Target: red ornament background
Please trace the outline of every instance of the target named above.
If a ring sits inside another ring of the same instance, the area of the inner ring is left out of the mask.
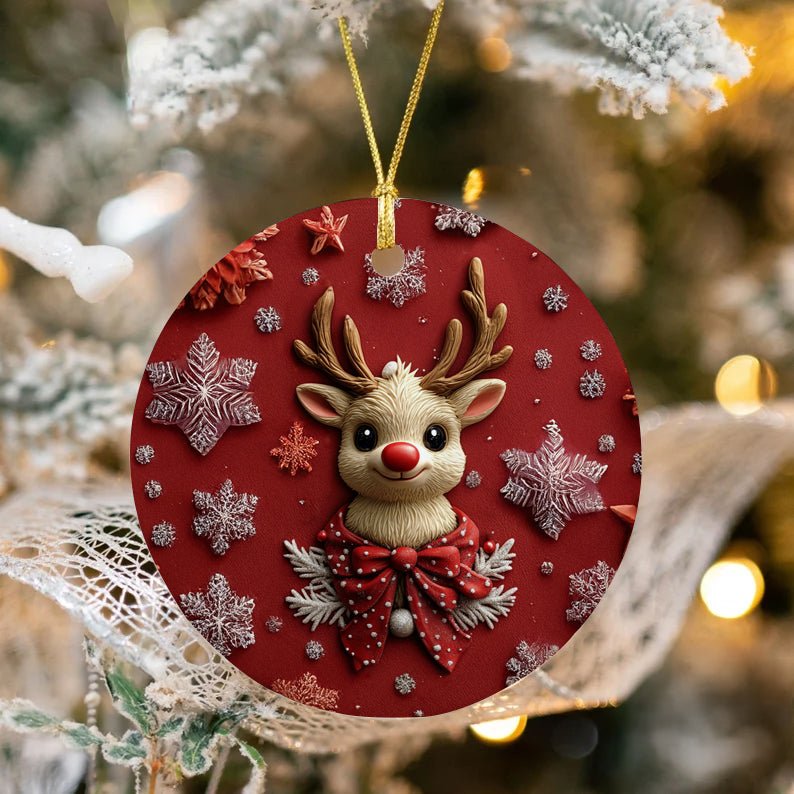
[[[188,301],[174,312],[152,350],[151,363],[180,359],[203,331],[209,335],[223,358],[246,357],[259,363],[250,387],[263,419],[255,425],[229,428],[206,457],[198,454],[178,427],[155,424],[143,416],[154,392],[146,376],[142,381],[133,418],[132,446],[152,444],[156,458],[145,466],[132,459],[132,483],[140,522],[155,561],[173,595],[205,590],[212,574],[220,571],[237,594],[253,597],[255,644],[232,652],[230,661],[263,685],[312,672],[321,686],[340,691],[338,711],[360,716],[405,717],[442,713],[472,704],[505,688],[506,666],[520,640],[563,646],[580,626],[567,621],[569,576],[602,560],[618,568],[631,528],[609,510],[572,518],[555,542],[534,525],[530,512],[508,503],[500,492],[509,474],[498,454],[514,446],[533,452],[548,438],[543,426],[552,418],[559,424],[567,450],[610,465],[598,486],[605,505],[637,505],[641,479],[632,472],[633,455],[640,450],[639,424],[624,396],[631,384],[610,330],[575,283],[545,255],[509,231],[488,222],[475,239],[458,230],[440,231],[433,226],[439,205],[404,198],[397,210],[397,240],[404,249],[425,248],[426,292],[399,307],[367,297],[364,258],[374,247],[378,201],[360,198],[331,206],[334,216],[350,215],[342,234],[344,253],[328,246],[315,256],[310,253],[313,237],[302,222],[320,217],[317,208],[278,223],[279,234],[257,244],[274,278],[249,284],[245,301],[236,306],[219,299],[213,309],[198,311]],[[513,568],[503,583],[518,587],[515,607],[490,630],[483,624],[474,629],[472,643],[453,674],[441,672],[415,638],[389,637],[381,662],[356,674],[342,649],[337,626],[320,625],[314,633],[293,614],[284,601],[291,590],[306,586],[284,557],[284,541],[294,539],[303,547],[311,546],[333,512],[353,497],[336,472],[339,432],[314,422],[297,403],[294,387],[303,382],[326,382],[319,373],[300,364],[291,349],[295,337],[311,342],[310,319],[313,304],[330,284],[335,290],[334,330],[339,351],[344,314],[353,316],[360,330],[368,363],[375,374],[399,355],[423,372],[432,367],[449,318],[459,317],[464,325],[463,359],[471,345],[471,325],[459,299],[474,255],[483,261],[489,310],[500,300],[508,305],[508,320],[497,345],[510,344],[516,349],[507,364],[491,375],[508,383],[504,401],[488,419],[462,431],[468,471],[477,469],[483,484],[471,490],[461,482],[447,497],[499,543],[515,538]],[[254,537],[234,543],[222,557],[192,531],[194,489],[214,492],[229,477],[237,491],[258,495]],[[319,443],[312,471],[290,476],[269,453],[297,419]],[[585,399],[579,392],[579,376],[596,368],[604,376],[607,390],[601,399]],[[283,327],[270,335],[260,332],[253,319],[258,308],[276,307]],[[169,520],[177,529],[172,548],[158,548],[149,542],[154,524]],[[560,284],[569,297],[567,310],[548,312],[541,298],[547,287]],[[601,343],[603,354],[596,362],[584,361],[578,347],[589,338]],[[395,691],[394,678],[406,672],[417,682],[411,695]],[[546,347],[554,358],[550,370],[535,368],[534,351]],[[311,638],[325,647],[323,659],[311,662],[303,649]],[[616,437],[615,452],[599,453],[596,441],[605,432]],[[152,478],[162,483],[163,495],[153,500],[144,495],[144,484]],[[304,285],[301,273],[312,266],[321,274],[316,284]],[[280,616],[284,627],[271,634],[264,625],[269,616]],[[551,576],[540,573],[544,560],[555,564]]]

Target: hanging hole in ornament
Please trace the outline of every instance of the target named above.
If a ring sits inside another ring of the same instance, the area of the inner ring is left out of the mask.
[[[388,277],[396,274],[402,269],[405,263],[405,254],[401,246],[396,245],[385,249],[376,249],[371,252],[371,259],[372,267],[378,275]]]

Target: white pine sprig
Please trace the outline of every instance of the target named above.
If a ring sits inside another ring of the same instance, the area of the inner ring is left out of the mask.
[[[300,547],[295,540],[288,540],[284,542],[286,550],[284,556],[289,561],[297,575],[301,578],[310,580],[308,586],[298,591],[293,589],[286,599],[287,604],[297,617],[304,623],[310,624],[312,632],[321,624],[345,626],[347,618],[347,610],[338,597],[333,584],[333,577],[324,550],[314,546],[308,548]]]
[[[506,589],[503,584],[492,588],[486,597],[478,600],[463,597],[453,614],[459,625],[465,629],[472,629],[481,624],[485,624],[489,629],[493,629],[499,618],[507,615],[515,602],[517,587]],[[497,544],[493,552],[489,555],[482,548],[478,551],[474,566],[474,571],[492,580],[501,580],[512,568],[512,561],[516,555],[511,550],[514,544],[514,539],[510,538],[502,544]]]

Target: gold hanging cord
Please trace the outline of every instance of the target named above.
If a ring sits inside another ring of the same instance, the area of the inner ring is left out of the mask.
[[[394,204],[398,194],[395,184],[396,173],[404,148],[408,132],[420,95],[427,68],[438,30],[445,0],[440,0],[434,11],[421,55],[388,169],[385,174],[358,68],[355,57],[347,22],[343,16],[338,21],[341,38],[352,79],[377,177],[377,184],[372,194],[378,201],[377,249],[386,249],[395,246],[395,221]]]

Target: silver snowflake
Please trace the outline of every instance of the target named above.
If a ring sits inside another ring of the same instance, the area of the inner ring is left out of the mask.
[[[155,480],[148,480],[143,487],[146,495],[149,499],[156,499],[161,496],[163,489],[161,483]]]
[[[642,452],[638,452],[633,454],[632,472],[636,475],[642,475]]]
[[[601,344],[592,339],[584,341],[580,347],[580,353],[583,359],[593,362],[602,356],[602,349]]]
[[[540,566],[540,570],[541,574],[545,576],[549,576],[553,573],[554,567],[553,562],[549,561],[543,561]]]
[[[482,217],[474,213],[449,206],[440,206],[435,221],[435,227],[440,230],[459,230],[471,237],[477,237],[486,224],[486,220]]]
[[[570,608],[566,610],[566,619],[570,622],[582,623],[589,617],[604,595],[615,574],[615,570],[605,562],[600,560],[594,566],[569,575],[569,595],[573,597]]]
[[[309,640],[305,646],[305,653],[308,659],[315,661],[319,660],[324,656],[325,652],[324,646],[319,641],[313,640]]]
[[[606,383],[602,374],[597,370],[590,371],[586,370],[580,378],[579,391],[582,396],[591,399],[596,399],[602,397],[606,390]]]
[[[166,521],[162,521],[152,527],[151,541],[155,546],[163,548],[170,548],[174,544],[176,537],[176,530],[173,524]]]
[[[424,712],[422,709],[418,709],[413,712],[413,716],[416,717],[422,717],[424,716]]]
[[[416,689],[416,680],[408,673],[402,673],[395,678],[394,683],[394,687],[397,692],[402,695],[409,695]]]
[[[367,277],[366,293],[371,299],[380,301],[385,298],[391,302],[395,307],[401,307],[408,301],[426,292],[425,275],[424,250],[418,247],[410,251],[406,251],[402,268],[396,273],[386,276],[379,274],[373,267],[371,254],[365,255],[365,270]]]
[[[258,364],[246,358],[221,358],[214,343],[206,333],[202,333],[191,345],[183,362],[158,362],[147,365],[147,371],[154,390],[154,397],[146,410],[146,417],[156,423],[178,426],[186,435],[191,446],[203,455],[209,453],[229,426],[241,426],[259,422],[261,417],[248,389]]]
[[[193,520],[193,528],[198,537],[207,537],[215,554],[224,555],[229,548],[232,540],[243,540],[256,534],[252,519],[258,500],[257,495],[236,492],[231,480],[227,478],[215,494],[197,490],[193,491],[193,503],[197,513]]]
[[[259,330],[263,333],[273,333],[282,329],[282,320],[280,314],[272,305],[268,307],[262,307],[258,309],[254,316],[254,320]]]
[[[509,673],[505,682],[505,686],[510,686],[528,675],[544,663],[559,650],[558,646],[535,642],[531,644],[522,639],[515,648],[515,656],[507,660],[506,667]]]
[[[474,470],[469,471],[465,479],[465,484],[467,488],[474,489],[478,487],[482,484],[482,477],[478,470]]]
[[[320,277],[319,271],[313,267],[308,267],[302,272],[301,277],[303,284],[309,286],[318,282]]]
[[[559,312],[567,308],[569,296],[562,288],[559,284],[555,286],[550,286],[543,292],[543,301],[547,310],[551,312]]]
[[[592,461],[582,454],[571,455],[565,452],[563,437],[556,422],[552,420],[543,428],[549,436],[536,451],[531,453],[520,449],[505,450],[500,457],[506,464],[510,473],[509,482],[500,490],[507,500],[530,511],[538,527],[555,540],[574,515],[581,515],[605,510],[604,505],[596,485],[607,469],[607,465]]]
[[[138,464],[145,465],[151,463],[155,456],[155,449],[150,445],[140,445],[136,447],[135,454],[135,459]]]
[[[283,620],[279,617],[271,614],[265,622],[265,626],[269,633],[278,633],[283,626]]]
[[[245,648],[255,643],[252,621],[254,602],[252,598],[238,595],[232,590],[225,576],[217,572],[211,577],[206,591],[198,591],[180,595],[180,603],[182,610],[198,631],[221,653],[227,656],[236,648]]]
[[[604,434],[599,437],[597,444],[599,451],[603,453],[610,453],[614,451],[616,447],[616,441],[613,435],[609,434]]]
[[[535,365],[538,369],[543,370],[549,369],[552,364],[552,355],[547,348],[535,350],[534,359]]]

